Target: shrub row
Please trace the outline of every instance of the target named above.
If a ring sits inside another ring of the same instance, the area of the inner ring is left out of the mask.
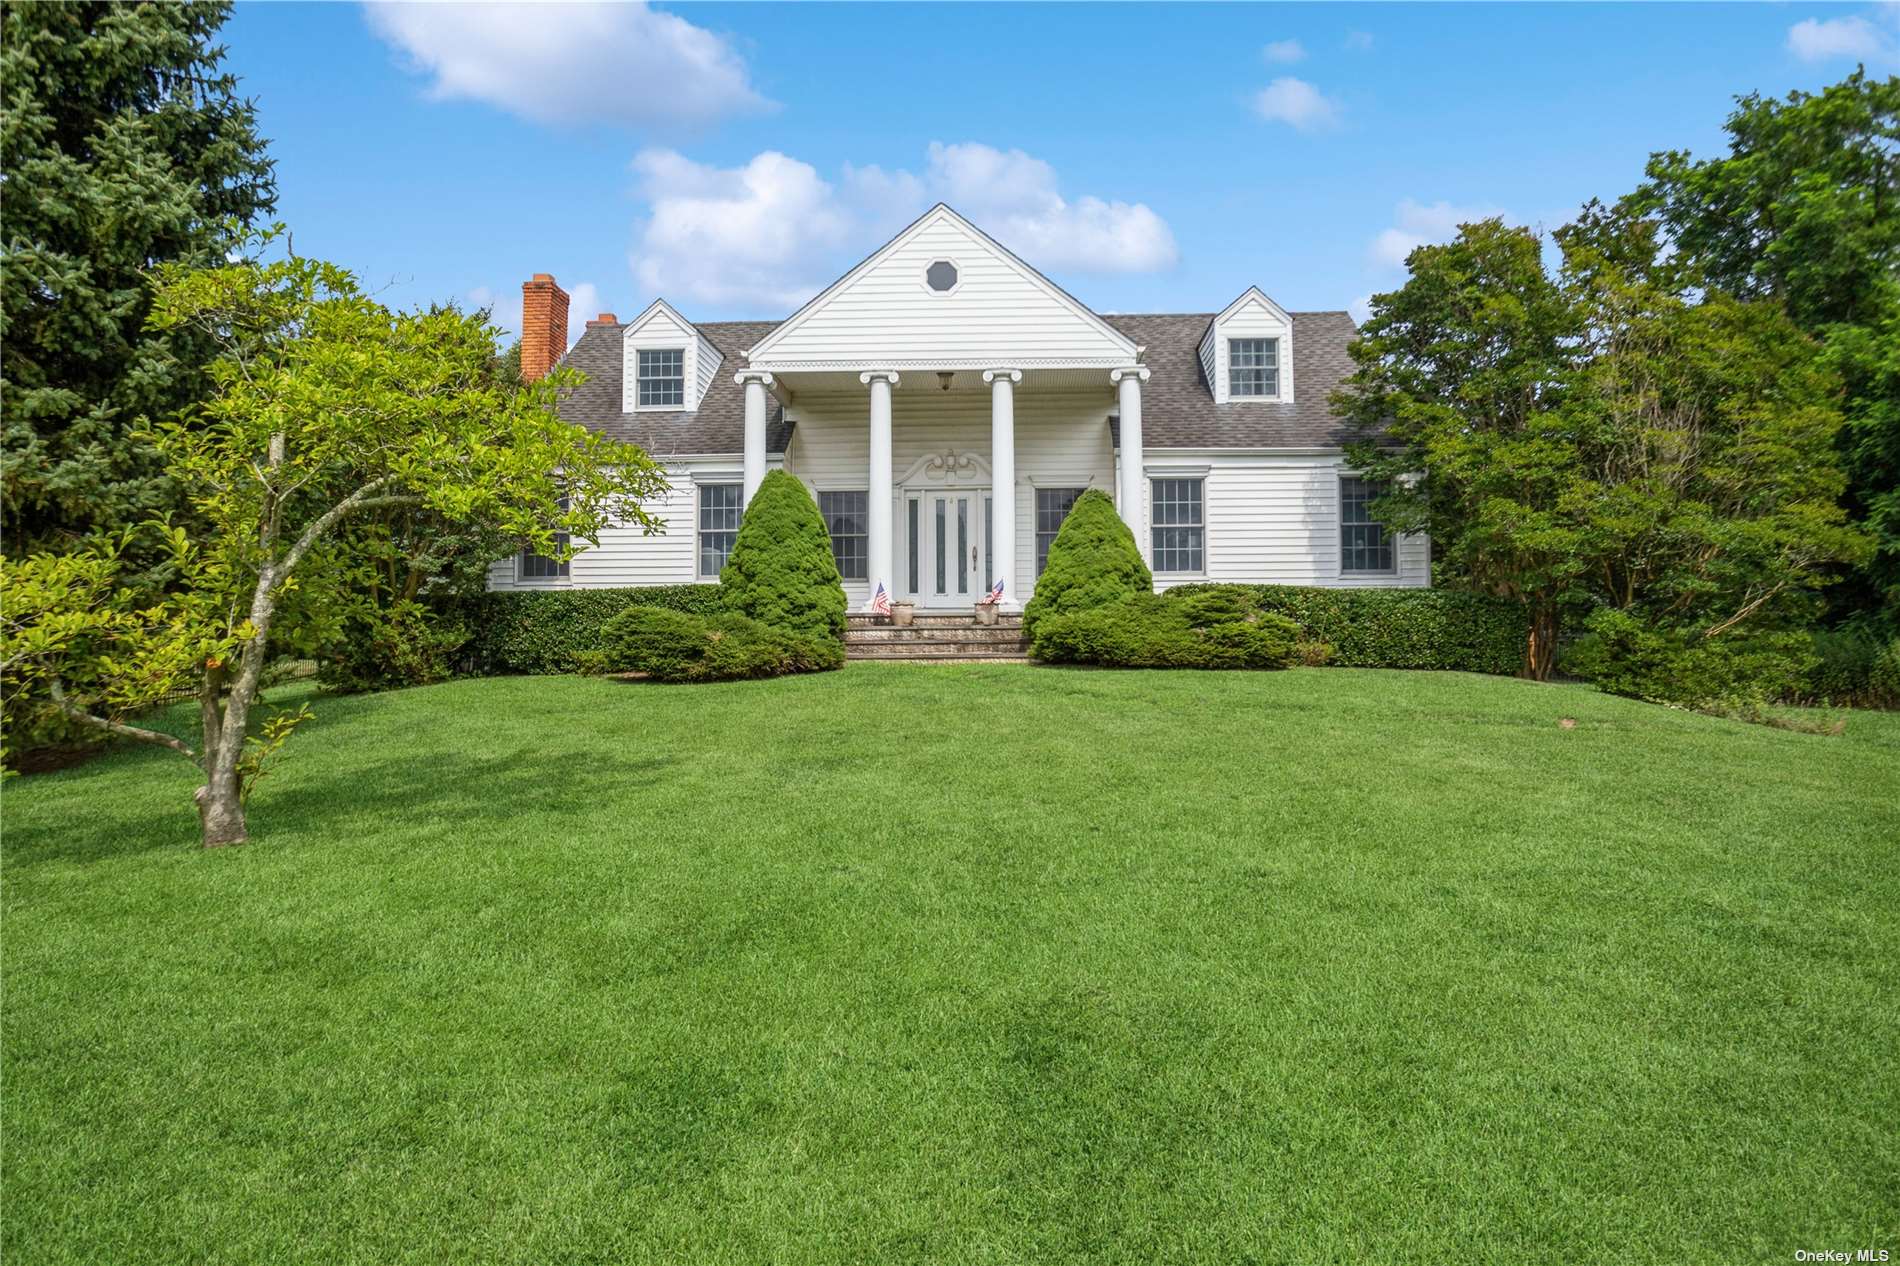
[[[652,607],[631,607],[610,620],[603,631],[604,651],[580,653],[577,667],[607,672],[641,672],[663,682],[706,682],[778,676],[783,674],[835,670],[844,664],[843,646],[839,639],[768,625],[736,613],[706,616]]]
[[[1799,701],[1868,708],[1900,709],[1900,638],[1886,640],[1861,632],[1825,632],[1812,635],[1813,662],[1807,674]]]
[[[1234,588],[1184,599],[1149,593],[1081,610],[1044,615],[1032,639],[1033,654],[1045,661],[1134,668],[1284,669],[1301,660],[1297,627],[1284,617],[1260,613],[1245,589]]]
[[[1189,585],[1170,588],[1168,594],[1184,598],[1196,592],[1241,587],[1255,595],[1262,611],[1287,617],[1298,627],[1302,641],[1329,644],[1333,666],[1464,671],[1514,676],[1522,670],[1529,625],[1527,608],[1515,601],[1466,592],[1439,589],[1329,588],[1276,585],[1223,586]]]
[[[487,593],[451,604],[451,611],[472,634],[463,649],[465,670],[479,675],[568,673],[575,670],[578,655],[607,650],[604,628],[612,618],[631,608],[659,608],[678,612],[712,614],[721,610],[721,587],[712,583],[666,586]]]

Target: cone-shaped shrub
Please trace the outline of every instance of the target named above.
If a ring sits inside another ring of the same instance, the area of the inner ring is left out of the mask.
[[[823,517],[802,482],[785,471],[768,472],[746,509],[721,581],[727,609],[779,630],[842,640],[847,605]]]
[[[1033,638],[1037,621],[1048,616],[1092,609],[1152,591],[1152,575],[1142,559],[1134,538],[1107,493],[1092,489],[1078,497],[1051,543],[1044,572],[1037,582],[1034,596],[1025,608],[1023,622],[1025,634]]]

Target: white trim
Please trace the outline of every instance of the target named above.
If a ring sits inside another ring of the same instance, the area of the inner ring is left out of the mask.
[[[1021,269],[1030,281],[1127,351],[1118,363],[1126,364],[1138,359],[1139,349],[1126,336],[945,203],[940,202],[814,297],[745,353],[750,364],[761,365],[770,349],[839,291],[926,227],[947,220],[988,244]],[[857,367],[837,362],[779,361],[769,367],[780,371]],[[1045,367],[1068,366],[1072,362],[1040,362],[1033,360],[1018,360],[1022,367]],[[888,368],[930,368],[930,361],[912,364],[883,362]],[[964,365],[956,362],[954,368],[991,368],[993,359]],[[951,368],[954,362],[938,362],[936,367]],[[963,273],[959,267],[959,286]]]

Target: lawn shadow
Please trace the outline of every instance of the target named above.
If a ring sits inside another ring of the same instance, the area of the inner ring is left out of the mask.
[[[246,809],[255,847],[281,841],[324,842],[336,832],[359,829],[364,818],[387,823],[393,832],[412,820],[492,821],[498,803],[529,809],[553,827],[596,820],[603,804],[659,785],[673,756],[619,757],[607,752],[525,747],[488,757],[455,751],[407,751],[339,764],[333,752],[308,754],[303,765],[289,759],[279,775],[261,783]],[[158,850],[196,848],[201,843],[192,792],[200,777],[188,768],[174,790],[154,791],[131,806],[89,792],[88,784],[124,768],[126,762],[165,761],[166,753],[126,752],[62,775],[56,812],[41,811],[28,821],[9,814],[4,861],[9,872],[52,864],[94,863]]]

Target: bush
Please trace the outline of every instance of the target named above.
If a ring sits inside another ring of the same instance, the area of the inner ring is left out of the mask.
[[[1170,588],[1166,593],[1175,600],[1226,603],[1234,592],[1247,593],[1260,611],[1285,616],[1300,628],[1302,640],[1315,645],[1307,654],[1339,667],[1445,670],[1515,675],[1522,670],[1529,625],[1527,608],[1515,601],[1455,590],[1383,588],[1330,588],[1274,585],[1189,585]]]
[[[1283,669],[1298,661],[1298,627],[1282,616],[1252,612],[1231,619],[1226,604],[1185,602],[1150,593],[1087,609],[1044,616],[1031,645],[1035,656],[1053,662],[1148,668]]]
[[[1862,632],[1825,632],[1813,634],[1812,647],[1815,660],[1797,700],[1867,708],[1900,708],[1900,639],[1884,640]]]
[[[842,644],[825,637],[773,628],[735,612],[704,616],[657,608],[633,607],[614,617],[603,630],[604,651],[582,653],[581,666],[612,671],[642,672],[661,682],[700,682],[756,678],[834,669],[843,666]]]
[[[1709,640],[1698,630],[1656,629],[1624,611],[1600,610],[1586,620],[1587,633],[1566,654],[1561,665],[1565,672],[1587,679],[1606,693],[1694,708],[1752,709],[1795,692],[1806,679],[1814,658],[1810,635],[1799,633],[1732,634]]]
[[[413,601],[401,601],[387,609],[363,607],[343,622],[340,636],[319,661],[317,678],[320,685],[341,694],[431,684],[449,679],[455,672],[458,652],[471,636],[459,613],[433,609]]]
[[[474,597],[443,602],[440,607],[472,633],[462,652],[460,670],[480,675],[566,673],[575,670],[580,654],[605,650],[604,627],[613,617],[630,608],[656,608],[708,615],[721,609],[721,587],[710,584],[486,593]]]
[[[1077,498],[1050,546],[1044,570],[1022,615],[1024,633],[1033,639],[1038,623],[1049,616],[1074,613],[1119,602],[1152,591],[1152,576],[1141,556],[1133,536],[1105,492],[1091,489]]]
[[[802,482],[785,471],[768,472],[745,510],[731,553],[720,577],[727,610],[778,629],[842,642],[847,603],[823,518]]]

